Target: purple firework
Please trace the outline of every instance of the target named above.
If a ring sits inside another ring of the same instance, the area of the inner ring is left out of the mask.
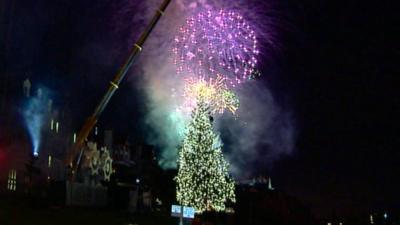
[[[242,16],[238,13],[234,11],[219,10],[219,11],[208,10],[199,13],[195,16],[188,19],[185,25],[179,29],[179,33],[175,38],[175,44],[173,48],[174,58],[174,62],[177,67],[177,73],[186,76],[191,76],[195,75],[201,79],[210,80],[219,77],[223,77],[228,87],[234,87],[250,77],[254,73],[257,62],[257,56],[259,52],[257,45],[257,40],[255,32]]]

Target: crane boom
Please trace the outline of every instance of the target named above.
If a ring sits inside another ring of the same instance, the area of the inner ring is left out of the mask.
[[[99,117],[104,110],[113,95],[121,82],[126,75],[129,69],[134,62],[136,58],[142,50],[142,47],[149,35],[152,31],[163,14],[169,4],[171,0],[164,0],[150,22],[134,45],[132,50],[128,58],[125,62],[120,68],[111,82],[110,80],[110,85],[107,91],[96,108],[92,115],[88,117],[80,131],[78,135],[75,143],[70,150],[67,155],[66,160],[66,165],[71,167],[72,171],[72,179],[74,179],[76,171],[79,165],[81,156],[74,164],[74,160],[78,154],[78,153],[82,154],[84,142],[95,125]]]

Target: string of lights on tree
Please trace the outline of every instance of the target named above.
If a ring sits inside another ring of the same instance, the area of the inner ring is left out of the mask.
[[[195,208],[197,213],[201,213],[205,211],[224,211],[227,202],[235,202],[234,183],[233,179],[229,176],[228,167],[228,163],[224,160],[222,150],[222,144],[218,135],[214,133],[210,114],[208,107],[203,98],[199,98],[197,102],[197,108],[195,108],[192,115],[192,119],[188,125],[186,134],[179,152],[178,166],[179,166],[178,174],[175,179],[177,183],[177,199],[179,203],[186,206],[190,206]]]

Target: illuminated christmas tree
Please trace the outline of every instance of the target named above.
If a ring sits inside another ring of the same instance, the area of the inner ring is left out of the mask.
[[[178,174],[175,179],[177,183],[177,200],[181,205],[194,207],[197,213],[201,213],[205,211],[223,211],[227,202],[235,202],[234,186],[234,182],[230,177],[228,171],[228,163],[224,160],[222,150],[222,144],[218,135],[213,132],[212,120],[206,103],[199,98],[197,105],[192,114],[192,118],[187,127],[186,134],[183,141],[183,144],[179,152],[178,166],[179,166]]]

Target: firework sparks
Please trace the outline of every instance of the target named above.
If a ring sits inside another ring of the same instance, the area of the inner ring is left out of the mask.
[[[196,79],[190,77],[185,80],[185,85],[183,94],[184,100],[183,106],[179,109],[184,112],[190,113],[195,106],[196,108],[197,100],[201,98],[209,105],[211,114],[222,113],[226,110],[229,110],[234,115],[239,106],[239,101],[237,97],[231,90],[227,89],[222,77],[218,77],[214,80],[205,81],[204,79]]]
[[[225,83],[229,87],[234,87],[246,80],[250,79],[255,70],[257,62],[256,58],[259,53],[257,46],[257,39],[255,33],[251,27],[241,15],[233,11],[218,10],[220,11],[207,10],[206,12],[201,12],[187,20],[185,25],[179,29],[179,33],[175,38],[175,44],[173,48],[174,62],[177,67],[177,73],[182,75],[191,74],[196,74],[199,79],[203,79],[207,81],[217,77],[222,77]]]

